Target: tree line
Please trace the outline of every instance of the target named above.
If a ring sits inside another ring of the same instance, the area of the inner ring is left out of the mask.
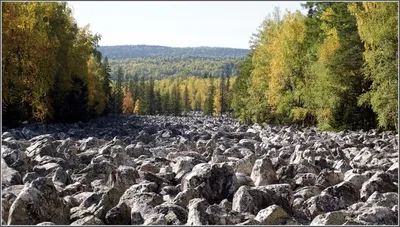
[[[365,129],[379,127],[387,129],[397,128],[398,112],[398,2],[364,2],[360,3],[338,2],[308,2],[302,6],[309,10],[307,15],[302,15],[299,11],[282,13],[277,9],[263,21],[258,32],[251,39],[252,50],[240,65],[233,91],[232,107],[235,116],[245,122],[264,122],[276,124],[289,124],[316,125],[322,130]]]
[[[121,45],[119,46],[99,46],[97,49],[105,55],[112,59],[127,59],[140,58],[165,57],[173,57],[196,58],[213,58],[217,59],[238,58],[243,58],[250,51],[247,49],[230,48],[214,47],[170,47],[166,46],[146,45]]]
[[[208,115],[222,115],[231,112],[231,92],[234,79],[229,76],[224,76],[220,78],[213,78],[210,74],[206,74],[201,77],[192,76],[184,78],[169,78],[161,80],[155,80],[151,77],[146,81],[143,75],[140,79],[137,75],[132,79],[126,82],[122,82],[123,74],[123,69],[119,66],[117,76],[116,90],[122,91],[116,103],[116,112],[127,114],[152,115],[158,114],[171,115],[181,115],[193,111],[201,111]]]
[[[113,101],[111,93],[110,70],[107,58],[103,59],[101,53],[96,48],[100,39],[99,35],[91,33],[88,26],[79,28],[72,15],[71,10],[65,2],[4,2],[2,6],[2,118],[4,125],[15,126],[23,122],[66,122],[83,121],[110,112]]]
[[[136,74],[144,76],[147,81],[151,76],[153,79],[160,80],[169,77],[178,77],[197,76],[201,77],[205,74],[211,74],[215,77],[220,77],[223,75],[236,75],[238,71],[238,66],[242,58],[224,58],[222,59],[186,57],[181,56],[177,57],[155,57],[141,58],[119,59],[109,59],[110,66],[113,71],[117,71],[118,67],[122,67],[124,70],[124,82],[134,78]],[[111,78],[115,80],[117,78],[113,77]]]

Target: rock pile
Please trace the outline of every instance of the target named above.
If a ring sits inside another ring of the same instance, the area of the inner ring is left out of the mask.
[[[243,125],[232,119],[197,116],[182,117],[114,115],[97,119],[87,123],[63,124],[36,124],[14,129],[3,128],[1,152],[2,184],[2,223],[10,225],[170,225],[301,225],[396,225],[398,221],[398,136],[392,132],[362,131],[321,132],[313,128]]]

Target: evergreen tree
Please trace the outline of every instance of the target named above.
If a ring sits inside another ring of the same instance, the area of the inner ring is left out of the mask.
[[[132,84],[133,82],[132,89],[132,98],[133,100],[137,100],[139,97],[140,93],[139,90],[140,92],[138,85],[139,79],[138,74],[135,74],[133,78]]]
[[[162,112],[165,114],[169,114],[171,113],[170,102],[170,93],[168,90],[162,97],[163,101],[162,102]]]
[[[103,85],[102,83],[105,98],[106,102],[105,103],[105,109],[104,113],[108,113],[112,110],[111,105],[111,85],[110,87],[111,81],[110,79],[111,75],[111,71],[107,57],[105,57],[103,61],[103,74],[102,72],[103,79],[102,77]]]
[[[147,113],[148,107],[146,91],[146,85],[144,76],[142,76],[139,83],[138,99],[140,100],[139,114],[141,114],[142,115]]]
[[[232,93],[232,107],[234,116],[238,118],[242,121],[247,123],[251,123],[251,117],[249,113],[250,112],[247,106],[247,100],[250,96],[249,91],[249,86],[251,78],[251,74],[254,67],[252,63],[253,56],[251,51],[244,60],[239,66],[239,73],[237,76],[236,82],[234,83]]]
[[[208,95],[205,104],[205,108],[204,113],[207,115],[211,115],[213,114],[214,106],[214,98],[215,88],[213,82],[213,78],[209,78],[209,84]]]
[[[161,114],[163,113],[162,104],[162,100],[163,102],[162,97],[160,91],[161,90],[157,90],[155,93],[155,113],[157,114]]]
[[[154,85],[154,81],[152,77],[150,77],[149,82],[147,93],[147,99],[148,107],[147,114],[152,115],[156,114],[155,113],[155,100]]]
[[[349,9],[355,16],[358,23],[358,32],[365,46],[365,50],[363,54],[365,59],[365,64],[363,71],[367,79],[371,81],[369,89],[365,89],[363,94],[359,97],[359,104],[367,107],[371,106],[374,112],[377,114],[379,126],[383,128],[395,128],[398,130],[397,120],[398,122],[398,28],[398,2],[364,2],[362,3],[351,3]]]
[[[226,80],[225,93],[226,104],[225,111],[230,113],[231,111],[231,104],[232,100],[230,88],[231,84],[230,83],[230,76],[228,75]]]
[[[221,115],[225,112],[226,106],[226,87],[225,76],[222,76],[220,80],[219,89],[219,95],[220,95],[219,99],[220,111],[219,110],[218,114]]]
[[[114,112],[118,114],[122,112],[123,94],[122,82],[123,74],[123,69],[120,67],[118,67],[116,77],[117,79],[116,84],[114,90],[115,109]]]
[[[172,113],[176,116],[178,116],[180,115],[182,110],[181,109],[181,104],[180,91],[179,87],[177,83],[175,83],[172,90],[171,94],[170,105],[172,109]]]
[[[189,94],[188,86],[186,84],[184,92],[184,110],[185,112],[189,112],[191,107],[190,103]]]

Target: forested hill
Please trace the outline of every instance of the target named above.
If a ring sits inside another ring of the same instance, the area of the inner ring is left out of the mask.
[[[162,46],[140,45],[125,45],[121,46],[101,46],[96,49],[109,59],[110,66],[112,71],[116,72],[118,67],[121,67],[124,72],[124,81],[133,79],[135,75],[149,79],[151,75],[155,79],[161,79],[170,77],[177,78],[175,77],[198,76],[211,75],[212,77],[233,76],[237,74],[239,62],[244,59],[250,50],[246,49],[225,48],[217,47],[187,47],[183,48]],[[112,81],[116,79],[115,72],[111,77]]]
[[[250,50],[248,49],[225,48],[219,47],[183,47],[185,48],[175,47],[160,46],[150,45],[122,45],[118,46],[101,46],[97,48],[102,54],[110,59],[138,58],[149,57],[188,57],[211,58],[244,58]]]

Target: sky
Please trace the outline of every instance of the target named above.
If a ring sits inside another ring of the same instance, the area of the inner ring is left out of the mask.
[[[205,2],[141,1],[102,2],[88,1],[84,2],[72,1],[68,5],[73,9],[75,19],[80,27],[90,24],[90,30],[101,35],[100,46],[109,45],[157,45],[177,47],[190,47],[209,46],[216,47],[249,48],[249,39],[269,13],[272,13],[275,7],[279,7],[283,13],[286,9],[292,12],[299,10],[305,14],[306,10],[302,9],[299,1],[288,2],[266,1],[250,1],[230,2],[226,1],[214,2],[209,1]]]

